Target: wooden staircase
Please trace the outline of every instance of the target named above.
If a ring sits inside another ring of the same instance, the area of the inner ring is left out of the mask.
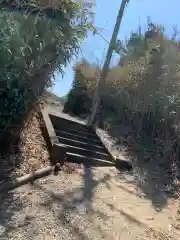
[[[50,149],[53,163],[61,162],[62,165],[66,161],[74,163],[83,164],[87,166],[100,166],[98,167],[107,166],[116,166],[116,161],[103,143],[98,135],[95,130],[81,122],[65,114],[61,113],[55,114],[57,113],[52,113],[45,109],[44,109],[42,113],[45,125],[49,143],[50,143]]]

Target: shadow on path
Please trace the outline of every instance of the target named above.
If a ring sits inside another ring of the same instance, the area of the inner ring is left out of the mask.
[[[135,179],[133,184],[142,190],[148,199],[150,199],[154,207],[159,211],[160,211],[166,206],[168,198],[172,198],[176,191],[173,184],[173,180],[171,168],[171,159],[169,159],[169,162],[164,160],[164,158],[159,156],[157,146],[152,144],[152,139],[150,139],[150,142],[145,142],[145,140],[141,141],[142,142],[137,141],[135,132],[131,129],[126,126],[116,125],[108,129],[108,134],[115,142],[114,147],[118,149],[122,146],[126,149],[125,153],[132,161],[134,172]]]

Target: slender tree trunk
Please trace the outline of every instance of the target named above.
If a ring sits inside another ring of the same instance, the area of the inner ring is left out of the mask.
[[[112,36],[107,53],[105,62],[103,66],[102,70],[99,77],[98,84],[95,94],[93,102],[92,111],[92,113],[88,121],[88,125],[91,126],[93,126],[94,125],[96,121],[96,117],[100,102],[100,98],[101,90],[106,78],[107,74],[109,70],[109,67],[112,56],[113,51],[116,45],[116,41],[118,33],[122,19],[123,15],[126,5],[129,1],[130,0],[122,0],[122,1],[118,14],[115,26],[113,32]]]

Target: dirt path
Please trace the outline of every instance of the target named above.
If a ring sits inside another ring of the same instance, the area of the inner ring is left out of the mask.
[[[56,177],[52,176],[41,180],[36,181],[34,186],[27,185],[18,189],[14,195],[14,199],[3,214],[4,207],[1,205],[1,216],[6,216],[8,212],[12,214],[11,221],[7,222],[5,235],[1,235],[0,239],[69,239],[124,239],[128,240],[165,239],[180,239],[172,227],[176,209],[175,202],[169,201],[166,208],[159,212],[154,209],[150,201],[144,197],[142,193],[134,187],[132,175],[121,174],[112,168],[103,168],[99,169],[93,169],[93,181],[91,185],[93,194],[92,203],[92,208],[87,212],[83,212],[83,201],[81,202],[84,190],[83,175],[83,169],[70,175],[63,173]],[[4,204],[8,204],[6,201]]]
[[[92,180],[89,176],[89,188],[84,189],[84,169],[79,169],[70,175],[62,171],[58,176],[52,176],[36,181],[34,185],[26,185],[5,196],[0,195],[0,232],[5,232],[0,235],[0,239],[24,239],[46,240],[61,239],[78,239],[76,240],[87,239],[92,240],[99,239],[144,240],[151,239],[176,240],[180,239],[180,233],[174,228],[179,201],[167,196],[165,191],[160,188],[156,188],[156,182],[151,182],[154,178],[154,171],[149,174],[146,188],[140,184],[141,179],[138,179],[138,170],[135,166],[133,173],[120,173],[114,168],[92,168]],[[39,146],[37,151],[36,146],[43,145],[41,136],[39,131],[35,127],[32,139],[33,142],[37,141],[35,146],[27,152],[31,157],[34,152],[32,163],[36,160],[37,152],[42,152]],[[86,210],[84,198],[88,193],[91,201]],[[123,150],[113,153],[124,155]],[[29,159],[25,159],[24,167],[29,162]],[[159,172],[155,174],[162,178]],[[109,139],[104,141],[108,143]],[[104,138],[102,131],[101,136]]]

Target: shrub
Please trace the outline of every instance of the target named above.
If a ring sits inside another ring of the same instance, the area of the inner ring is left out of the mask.
[[[69,1],[61,1],[57,2],[56,9],[49,9],[41,10],[40,6],[34,4],[34,1],[28,0],[23,8],[20,1],[16,1],[14,6],[12,1],[7,1],[1,2],[1,9],[4,8],[4,12],[0,16],[0,77],[1,81],[0,86],[0,143],[1,149],[9,145],[9,140],[12,140],[14,129],[18,129],[22,128],[24,120],[28,115],[29,110],[39,101],[45,89],[51,85],[52,77],[55,70],[63,73],[62,69],[67,63],[71,59],[72,55],[77,54],[79,49],[79,43],[86,34],[87,27],[79,24],[77,17],[78,10],[77,5]],[[18,11],[12,12],[6,11],[14,8]],[[48,16],[55,16],[53,19]]]
[[[124,47],[125,52],[118,66],[110,68],[106,79],[101,91],[101,104],[100,111],[103,112],[103,119],[111,117],[113,119],[117,121],[125,121],[131,123],[136,130],[140,133],[149,134],[156,136],[158,131],[158,133],[165,134],[167,126],[169,128],[176,122],[179,117],[179,95],[180,91],[179,78],[180,56],[179,49],[179,43],[165,36],[163,27],[149,22],[147,29],[144,34],[139,31],[136,33],[132,33],[130,38]],[[96,86],[97,80],[96,75],[98,68],[93,67],[90,63],[84,61],[76,66],[75,71],[75,76],[72,90],[70,91],[70,95],[78,91],[79,95],[75,95],[71,98],[69,97],[68,102],[75,101],[80,98],[82,92],[85,99],[83,103],[79,100],[79,106],[87,102],[88,102],[87,108],[84,112],[90,111],[93,93]]]

